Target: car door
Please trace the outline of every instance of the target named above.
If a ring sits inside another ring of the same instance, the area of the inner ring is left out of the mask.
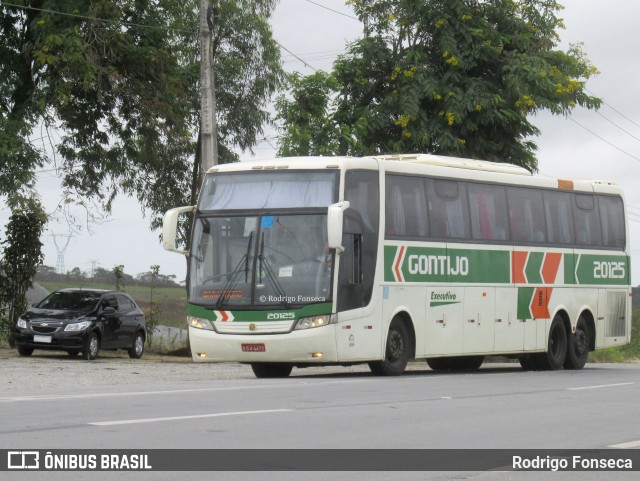
[[[118,334],[119,347],[130,347],[132,344],[136,329],[137,321],[137,310],[135,305],[128,296],[121,294],[115,294],[118,302],[118,311],[121,323]]]
[[[97,321],[102,324],[102,337],[101,348],[108,349],[112,349],[118,347],[118,334],[120,322],[120,316],[118,310],[118,304],[114,294],[106,294],[102,299]]]

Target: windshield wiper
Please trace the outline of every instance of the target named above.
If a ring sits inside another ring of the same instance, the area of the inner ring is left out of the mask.
[[[244,265],[245,279],[245,283],[248,282],[249,264],[249,259],[251,248],[253,232],[251,232],[250,235],[246,252],[241,259],[238,264],[231,273],[231,276],[225,285],[216,302],[215,307],[218,308],[222,305],[237,284]]]
[[[291,304],[287,301],[287,297],[285,292],[282,286],[275,275],[267,259],[265,258],[263,253],[264,249],[264,231],[261,236],[260,253],[259,251],[258,259],[260,263],[259,269],[260,281],[262,284],[262,267],[264,267],[267,279],[271,282],[280,298],[285,308],[291,308]]]

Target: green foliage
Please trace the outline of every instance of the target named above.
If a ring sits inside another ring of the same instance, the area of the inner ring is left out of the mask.
[[[154,301],[155,281],[159,275],[160,265],[152,265],[150,268],[151,278],[149,308],[149,313],[146,317],[147,343],[151,346],[153,338],[153,334],[158,330],[158,316],[160,308],[158,304]]]
[[[305,77],[298,73],[290,74],[287,78],[287,86],[291,99],[283,95],[278,98],[276,103],[277,117],[284,127],[284,134],[279,146],[278,156],[311,155],[331,155],[339,149],[340,135],[340,128],[334,123],[332,116],[335,111],[332,96],[339,86],[336,80],[332,75],[320,71]]]
[[[122,290],[124,287],[123,281],[124,275],[124,265],[117,265],[113,267],[112,271],[115,277],[115,290]]]
[[[31,181],[35,168],[49,162],[44,153],[34,148],[27,136],[39,125],[54,126],[61,134],[58,150],[65,195],[74,198],[93,198],[102,201],[108,212],[115,196],[121,193],[137,197],[152,213],[152,226],[158,227],[162,214],[170,207],[188,204],[194,176],[195,139],[198,133],[200,101],[199,68],[198,0],[79,0],[71,2],[57,0],[13,1],[22,8],[0,3],[0,129],[0,195],[6,194]],[[253,146],[269,116],[266,105],[282,77],[279,52],[268,22],[276,0],[215,0],[217,15],[213,38],[219,132],[218,141],[222,161],[235,161],[232,144],[248,150]]]
[[[36,196],[26,197],[17,195],[9,198],[9,205],[12,211],[6,230],[6,237],[0,244],[2,248],[2,255],[0,259],[0,338],[8,340],[10,345],[14,346],[13,331],[19,316],[27,309],[26,291],[33,285],[32,280],[36,272],[36,268],[43,260],[40,237],[48,218]]]
[[[527,118],[542,110],[567,116],[576,105],[597,109],[601,100],[585,94],[585,81],[597,72],[577,44],[565,52],[558,49],[558,30],[564,26],[556,13],[562,8],[558,3],[539,0],[501,0],[490,2],[478,2],[467,0],[431,0],[420,2],[409,0],[350,0],[360,19],[368,18],[369,34],[352,44],[347,53],[336,61],[332,76],[341,86],[333,92],[337,107],[327,120],[329,124],[342,126],[341,141],[333,153],[359,155],[412,152],[434,153],[509,162],[535,170],[537,165],[534,153],[536,146],[531,139],[540,132]],[[295,107],[295,98],[287,105],[279,107],[280,116],[285,123],[283,145],[296,145],[290,118],[282,114]]]

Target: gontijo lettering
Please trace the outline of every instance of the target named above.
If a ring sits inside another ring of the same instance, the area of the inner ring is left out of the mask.
[[[444,255],[410,255],[408,259],[408,268],[410,274],[416,274],[437,275],[441,274],[466,276],[469,272],[469,258],[460,256],[451,257]]]

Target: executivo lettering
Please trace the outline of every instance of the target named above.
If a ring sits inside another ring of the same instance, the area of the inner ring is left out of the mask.
[[[434,275],[454,275],[467,276],[469,272],[469,258],[462,256],[451,257],[444,255],[410,255],[408,259],[408,268],[410,274]]]
[[[434,301],[434,300],[439,301],[455,301],[457,298],[456,294],[450,292],[442,293],[437,293],[433,291],[431,293],[431,300]]]

